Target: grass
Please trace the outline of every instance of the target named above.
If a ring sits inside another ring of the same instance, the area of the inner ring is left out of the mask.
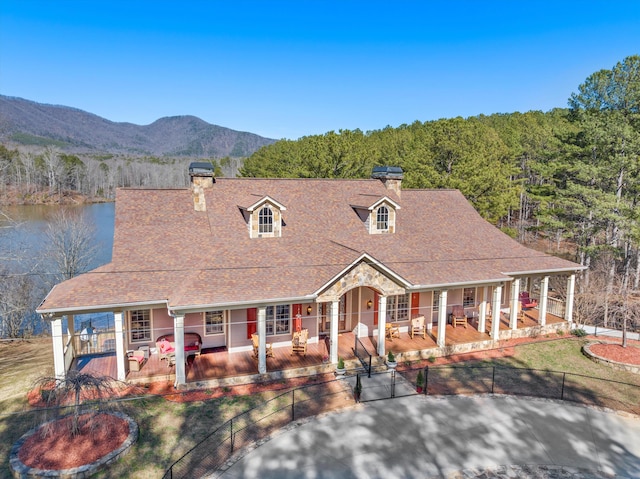
[[[134,478],[160,477],[173,462],[209,433],[232,417],[277,395],[283,391],[271,391],[258,394],[222,397],[187,403],[173,402],[161,397],[150,396],[122,403],[124,411],[136,420],[140,428],[140,436],[131,453],[97,476],[104,479],[113,477]],[[8,465],[8,456],[11,446],[28,430],[38,424],[39,416],[30,411],[25,397],[36,378],[52,373],[52,352],[49,338],[37,340],[0,343],[0,411],[4,411],[0,417],[0,477],[11,477]],[[457,363],[458,366],[497,366],[562,371],[640,385],[640,376],[616,370],[594,362],[583,356],[580,349],[587,339],[567,337],[558,340],[537,342],[516,347],[514,356]],[[592,380],[584,379],[577,386],[582,394],[596,393],[603,396],[619,395],[614,401],[640,403],[637,387],[625,391],[614,388],[604,388]],[[331,400],[315,402],[323,406],[328,403],[332,409],[349,403],[347,397],[335,395]],[[307,392],[296,394],[296,402],[307,397],[321,396],[315,386]],[[435,363],[425,359],[423,366],[437,367],[443,360],[439,358]],[[314,414],[321,410],[311,409]]]

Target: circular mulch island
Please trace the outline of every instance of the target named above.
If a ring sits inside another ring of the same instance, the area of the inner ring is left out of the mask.
[[[10,455],[10,466],[15,477],[27,477],[31,478],[48,477],[83,478],[89,477],[109,464],[127,453],[138,437],[138,426],[130,417],[118,412],[99,413],[87,421],[89,414],[81,414],[79,418],[80,430],[76,436],[72,436],[69,431],[69,426],[72,416],[68,416],[47,422],[27,432],[13,445]]]
[[[586,356],[597,362],[607,364],[617,369],[623,370],[637,374],[640,374],[640,347],[633,345],[629,345],[625,348],[619,343],[604,341],[591,341],[583,346],[583,351]]]

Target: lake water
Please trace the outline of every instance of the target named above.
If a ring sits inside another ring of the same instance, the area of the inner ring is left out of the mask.
[[[48,219],[63,207],[54,205],[26,205],[22,206],[0,206],[0,210],[11,219],[11,223],[0,217],[0,252],[9,252],[9,258],[3,259],[0,253],[0,261],[13,262],[18,256],[17,251],[28,251],[27,256],[21,254],[17,264],[12,264],[12,268],[22,272],[28,271],[37,258],[41,257],[45,250],[45,235]],[[99,203],[72,207],[80,210],[87,220],[95,226],[95,240],[98,246],[97,254],[90,269],[98,267],[111,261],[114,229],[115,203]],[[89,322],[97,329],[113,327],[113,314],[107,313],[100,314],[76,316],[76,330],[80,330]]]

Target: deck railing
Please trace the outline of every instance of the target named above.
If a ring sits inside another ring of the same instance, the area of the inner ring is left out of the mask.
[[[565,314],[565,301],[561,299],[551,297],[547,297],[547,313],[548,313],[561,318],[564,318]]]

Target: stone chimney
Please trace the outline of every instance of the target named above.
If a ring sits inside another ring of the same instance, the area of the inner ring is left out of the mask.
[[[191,188],[195,211],[206,211],[206,205],[204,193],[204,189],[212,188],[215,182],[213,165],[206,162],[192,162],[189,166],[189,173],[191,181]]]
[[[401,197],[401,185],[403,177],[403,171],[401,167],[383,166],[375,166],[372,171],[371,178],[377,179],[381,180],[387,189],[396,193],[398,197]]]

